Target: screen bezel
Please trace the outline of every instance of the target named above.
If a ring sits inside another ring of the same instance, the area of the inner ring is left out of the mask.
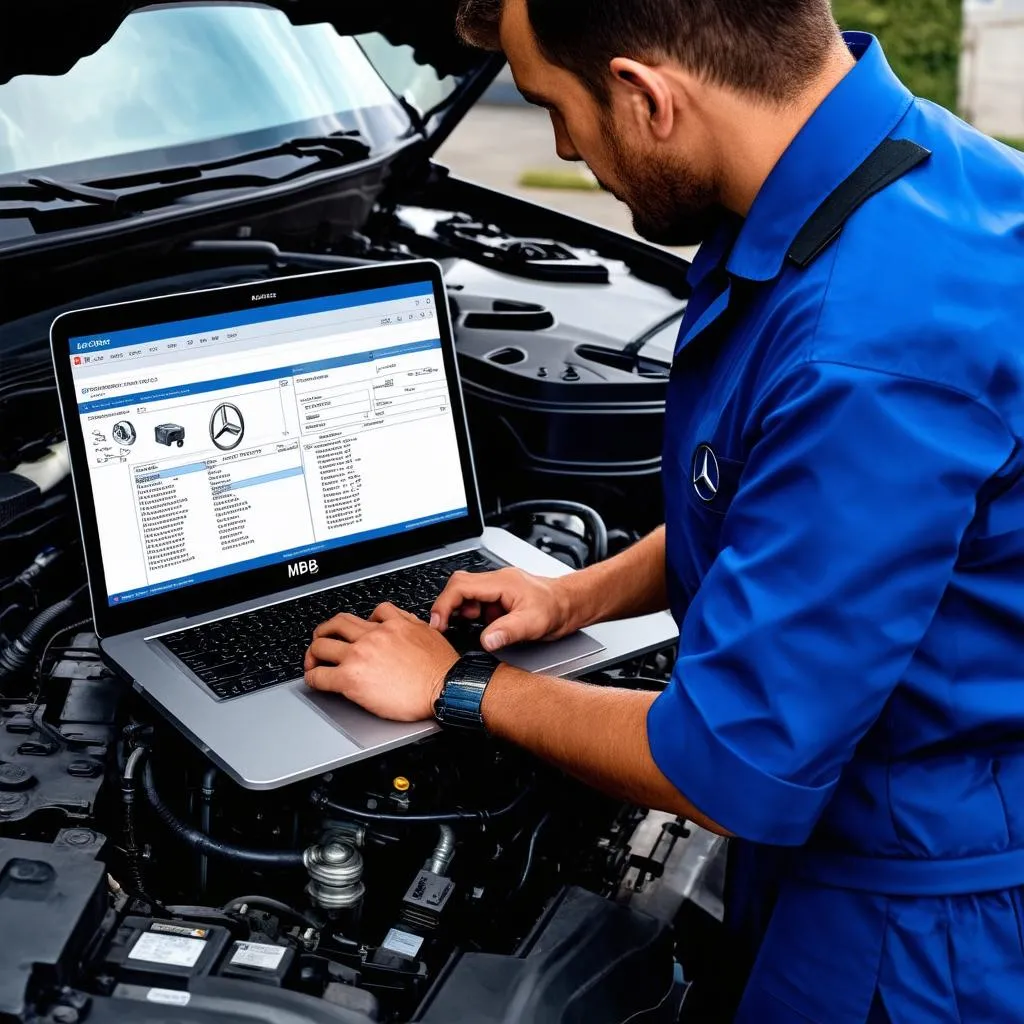
[[[440,265],[429,259],[368,267],[344,268],[95,307],[63,313],[51,324],[51,347],[80,520],[96,630],[100,638],[152,627],[183,617],[193,617],[290,590],[309,587],[309,575],[289,579],[286,562],[226,576],[118,605],[109,604],[84,434],[80,422],[70,356],[70,339],[218,314],[252,310],[254,293],[275,292],[276,300],[259,304],[268,308],[282,303],[422,282],[431,284],[467,499],[468,515],[406,532],[316,553],[320,578],[325,580],[480,536],[484,526],[453,339],[450,313]]]

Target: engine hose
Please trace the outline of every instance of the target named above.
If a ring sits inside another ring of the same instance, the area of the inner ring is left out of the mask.
[[[440,837],[430,860],[428,868],[432,873],[442,877],[446,876],[455,853],[455,834],[451,826],[443,824],[440,827]]]
[[[79,595],[87,588],[83,585],[67,598],[42,611],[28,624],[21,634],[0,652],[0,681],[25,670],[34,658],[34,649],[39,641],[53,625],[72,609]]]
[[[551,819],[551,811],[543,815],[533,830],[530,837],[527,854],[523,870],[517,885],[512,891],[512,895],[516,895],[523,890],[529,878],[533,865],[536,846],[541,833]]]
[[[505,816],[517,808],[533,790],[530,786],[518,794],[512,802],[497,810],[458,811],[445,813],[411,814],[385,813],[356,809],[331,801],[322,793],[314,793],[311,798],[313,804],[320,809],[343,817],[374,822],[387,822],[411,824],[436,824],[466,822],[485,822]]]
[[[145,753],[145,748],[139,747],[132,751],[127,760],[122,781],[124,846],[130,874],[130,882],[133,895],[149,903],[154,903],[146,888],[142,860],[142,852],[138,845],[136,836],[134,807],[136,794],[136,773],[138,764]]]
[[[254,869],[299,869],[304,867],[302,851],[277,851],[248,848],[212,839],[201,831],[180,820],[163,801],[155,786],[151,764],[147,761],[144,767],[142,777],[143,789],[149,804],[169,829],[173,835],[201,854],[230,861]]]
[[[280,901],[260,895],[245,895],[232,900],[219,909],[224,913],[239,913],[242,906],[268,911],[280,917],[286,917],[292,920],[297,921],[308,927],[312,927],[319,931],[324,925],[310,916]]]
[[[589,506],[577,502],[561,500],[530,500],[511,504],[500,507],[497,513],[488,519],[499,520],[518,513],[550,514],[548,513],[575,515],[590,527],[592,561],[597,562],[604,561],[608,555],[608,533],[604,521],[598,512]]]
[[[202,801],[200,822],[201,831],[209,837],[212,830],[212,810],[217,771],[213,766],[209,766],[203,776],[201,794]],[[207,891],[209,871],[209,857],[205,854],[200,854],[200,891],[205,895]]]

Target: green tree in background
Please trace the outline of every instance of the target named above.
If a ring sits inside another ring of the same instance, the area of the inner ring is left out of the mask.
[[[895,72],[915,94],[932,100],[951,110],[957,111],[958,75],[962,36],[962,0],[832,0],[835,17],[843,29],[856,29],[870,32],[878,37]]]

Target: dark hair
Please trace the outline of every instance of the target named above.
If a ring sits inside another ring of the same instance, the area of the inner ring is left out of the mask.
[[[529,19],[542,53],[548,60],[578,75],[601,100],[609,95],[608,64],[617,55],[650,62],[670,58],[709,81],[774,100],[788,100],[819,72],[838,32],[829,0],[526,0]],[[487,49],[500,49],[499,31],[505,0],[459,0],[458,30],[465,41]]]

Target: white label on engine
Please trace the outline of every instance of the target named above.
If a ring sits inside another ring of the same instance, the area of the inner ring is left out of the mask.
[[[386,948],[409,957],[416,957],[423,943],[423,938],[397,929],[391,928],[382,944],[382,948]]]
[[[152,988],[148,990],[146,997],[148,1001],[165,1004],[181,1006],[187,1005],[190,1000],[190,993],[181,991],[156,988]]]
[[[147,932],[141,935],[130,952],[127,958],[174,966],[191,967],[196,964],[206,945],[203,939]]]
[[[284,947],[266,944],[239,942],[229,963],[268,970],[277,970],[286,952]]]

